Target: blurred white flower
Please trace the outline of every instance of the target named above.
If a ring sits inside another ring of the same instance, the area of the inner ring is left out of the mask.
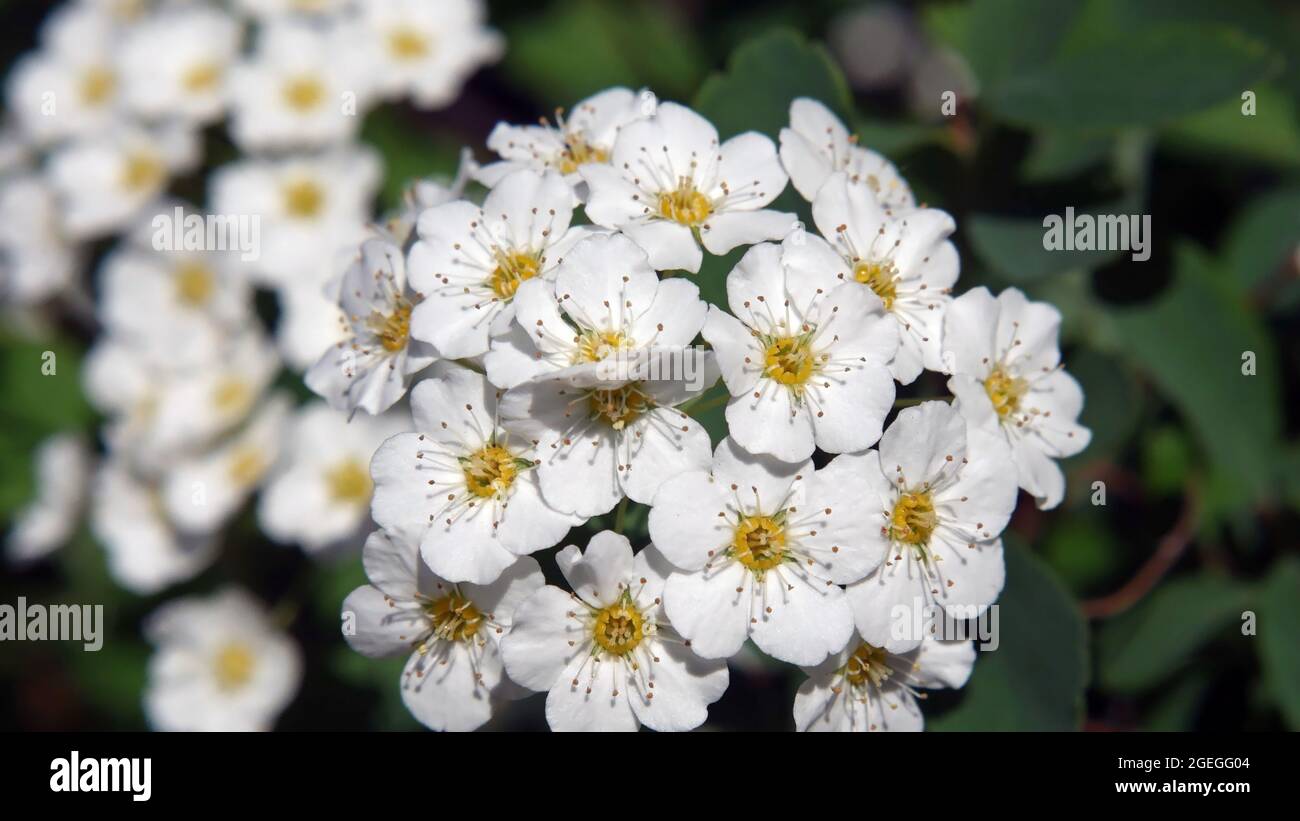
[[[418,239],[409,254],[408,271],[411,287],[425,297],[411,315],[411,335],[432,344],[440,356],[450,359],[478,356],[488,351],[490,336],[505,333],[514,314],[513,299],[520,285],[536,277],[549,278],[568,249],[595,229],[570,225],[576,202],[572,191],[558,173],[521,170],[505,178],[488,193],[482,207],[463,200],[430,208],[421,214],[417,223]]]
[[[852,136],[842,122],[821,102],[807,98],[798,98],[792,102],[790,110],[790,126],[780,131],[780,158],[795,188],[805,200],[814,201],[822,186],[833,173],[844,172],[850,183],[864,185],[874,196],[886,214],[901,215],[917,206],[910,188],[892,163],[876,152],[857,145],[857,136]]]
[[[810,234],[786,238],[782,245],[782,262],[794,276],[824,283],[855,282],[870,288],[899,326],[900,346],[890,369],[901,384],[911,384],[923,369],[944,371],[941,348],[943,318],[961,264],[954,245],[947,239],[956,228],[950,215],[935,209],[910,210],[903,216],[893,217],[881,207],[866,186],[852,183],[843,172],[834,172],[822,186],[813,203],[813,216],[821,236]]]
[[[360,7],[354,30],[348,32],[372,64],[368,67],[378,93],[387,98],[409,95],[418,108],[441,108],[454,101],[466,79],[484,64],[498,60],[504,49],[504,40],[497,32],[485,26],[486,10],[483,0],[441,0],[433,4],[426,0],[366,0]]]
[[[658,731],[687,731],[706,721],[708,706],[720,698],[730,682],[726,662],[696,657],[664,621],[663,600],[665,580],[671,569],[652,544],[634,556],[628,539],[610,530],[592,536],[584,553],[572,545],[561,550],[555,558],[574,593],[547,585],[527,599],[515,611],[515,625],[502,642],[502,653],[510,679],[535,691],[547,691],[546,718],[554,731],[634,731],[642,724]]]
[[[95,238],[129,227],[163,192],[171,175],[190,169],[199,158],[199,148],[195,133],[183,126],[171,124],[150,130],[126,126],[76,140],[56,150],[49,159],[49,177],[58,194],[66,232],[75,239]]]
[[[366,69],[365,59],[346,31],[337,26],[322,28],[298,20],[278,19],[261,28],[252,57],[233,65],[230,78],[231,135],[238,146],[248,152],[322,147],[346,142],[355,137],[370,101],[373,78]]]
[[[518,331],[508,340],[497,341],[484,361],[494,385],[513,386],[500,401],[502,425],[513,433],[538,445],[537,472],[544,498],[552,507],[586,517],[610,511],[624,495],[648,504],[663,481],[674,474],[708,466],[711,444],[703,425],[674,407],[698,396],[718,379],[712,357],[687,347],[702,327],[707,308],[694,284],[683,279],[659,280],[640,247],[622,234],[594,236],[578,243],[556,270],[555,280],[526,283],[516,296]],[[699,370],[694,385],[684,369],[687,355]],[[648,370],[654,357],[661,362],[656,373]]]
[[[627,124],[619,130],[609,164],[588,164],[578,169],[590,188],[586,214],[594,223],[626,233],[647,251],[653,268],[698,271],[702,260],[701,245],[712,254],[724,254],[741,245],[782,238],[795,226],[795,215],[765,209],[785,188],[787,178],[771,139],[756,132],[742,133],[720,144],[716,128],[696,112],[675,103],[662,103],[653,116]]]
[[[411,654],[401,676],[401,697],[408,708],[423,725],[438,731],[471,731],[490,719],[496,700],[520,697],[526,693],[505,678],[499,648],[503,634],[510,629],[518,604],[546,583],[536,560],[521,556],[494,581],[485,585],[450,582],[433,574],[420,558],[419,539],[380,530],[371,534],[364,545],[363,561],[370,584],[356,589],[343,601],[344,638],[355,650],[372,658]]]
[[[93,458],[85,441],[79,434],[64,433],[48,437],[39,444],[34,454],[36,494],[32,501],[18,511],[6,539],[6,554],[11,562],[24,563],[43,558],[66,544],[77,527],[88,488]]]
[[[531,168],[538,171],[555,170],[564,175],[566,180],[578,193],[580,199],[585,199],[586,186],[579,171],[585,165],[610,163],[615,140],[622,126],[654,113],[644,102],[645,98],[628,88],[616,87],[602,91],[576,104],[569,113],[557,109],[554,125],[547,120],[537,125],[514,125],[498,122],[487,139],[487,147],[501,157],[499,161],[485,165],[476,174],[476,178],[488,185],[494,185],[510,172],[523,168]]]
[[[169,467],[163,485],[163,502],[169,518],[185,533],[210,533],[220,528],[243,504],[277,464],[287,436],[292,406],[288,395],[274,394],[261,400],[255,413],[244,427],[212,449],[181,460]]]
[[[229,588],[208,597],[189,597],[171,601],[152,613],[145,626],[145,637],[157,648],[150,660],[144,702],[147,719],[155,729],[165,731],[260,731],[269,729],[299,689],[302,676],[301,653],[293,640],[273,623],[262,605],[241,589]]]
[[[1046,302],[1031,302],[1016,288],[1007,289],[995,298],[985,287],[976,288],[955,299],[948,309],[943,336],[944,359],[950,362],[948,388],[956,398],[954,405],[973,426],[1002,436],[1009,443],[1020,486],[1035,497],[1040,510],[1056,507],[1064,497],[1065,477],[1055,460],[1078,454],[1090,444],[1091,431],[1077,423],[1085,399],[1079,383],[1062,368],[1058,343],[1061,315],[1056,308]]]
[[[873,524],[860,499],[869,486],[864,471],[842,455],[815,472],[812,460],[790,463],[746,452],[729,437],[718,445],[710,469],[687,472],[666,481],[656,495],[649,516],[649,536],[678,571],[669,578],[664,593],[666,611],[676,630],[705,658],[728,658],[739,651],[747,637],[771,657],[801,665],[814,665],[845,646],[853,629],[853,615],[839,585],[859,580],[885,557],[863,535]]]
[[[71,137],[95,135],[122,122],[122,85],[116,62],[120,38],[119,23],[110,15],[91,5],[66,4],[54,10],[41,29],[41,48],[21,57],[11,69],[6,84],[8,108],[29,140],[44,145]]]
[[[298,408],[288,425],[282,459],[267,480],[258,505],[258,522],[264,532],[275,541],[300,545],[307,553],[318,554],[330,548],[359,542],[364,528],[368,528],[372,486],[369,461],[384,440],[411,427],[395,415],[372,417],[365,414],[351,419],[319,401]]]
[[[109,573],[118,584],[137,595],[151,595],[171,585],[186,581],[196,576],[211,564],[216,556],[219,541],[211,534],[181,534],[166,515],[160,489],[156,482],[140,477],[123,461],[111,457],[96,475],[91,496],[90,525],[95,538],[105,549]]]
[[[334,409],[349,412],[360,409],[369,414],[380,414],[404,396],[414,376],[436,359],[430,344],[410,338],[411,313],[421,299],[408,285],[403,257],[400,248],[385,240],[375,239],[363,243],[360,255],[348,268],[339,287],[339,297],[345,324],[345,338],[325,352],[305,376],[306,385],[327,400]]]
[[[301,17],[327,20],[339,17],[351,10],[357,5],[357,0],[235,0],[234,4],[239,11],[252,16],[264,22],[270,22],[282,17]]]
[[[371,515],[381,527],[420,535],[421,553],[428,567],[444,579],[485,584],[495,579],[519,557],[554,545],[585,519],[555,511],[543,501],[534,469],[538,455],[535,446],[525,439],[509,436],[497,422],[497,392],[481,375],[467,368],[438,364],[435,377],[423,380],[412,390],[411,403],[415,433],[399,434],[384,442],[370,463],[375,490]]]
[[[921,689],[962,688],[971,673],[976,653],[971,641],[945,641],[930,637],[906,653],[892,653],[854,637],[847,647],[818,666],[804,671],[808,676],[796,693],[793,710],[797,731],[863,732],[882,731],[921,731],[925,723],[917,700],[926,698]]]
[[[67,239],[62,229],[60,213],[54,192],[44,177],[33,173],[19,173],[0,180],[0,304],[31,305],[61,293],[73,283],[79,271],[83,255]]]
[[[847,593],[858,631],[866,642],[898,654],[916,647],[923,637],[913,628],[924,621],[932,604],[943,608],[954,618],[974,618],[995,600],[1003,588],[1005,573],[1001,535],[1016,504],[1015,470],[1006,444],[999,435],[972,428],[947,402],[931,401],[901,411],[881,439],[878,450],[843,457],[865,477],[866,485],[857,502],[868,522],[861,537],[875,552],[885,555],[885,561],[866,578],[848,586]]]
[[[229,68],[238,55],[242,36],[239,24],[224,10],[198,4],[164,10],[143,20],[125,32],[119,56],[125,106],[133,113],[151,120],[174,118],[196,123],[207,123],[221,117],[227,103],[226,81]]]
[[[899,327],[884,311],[882,302],[870,290],[829,277],[809,278],[783,266],[781,247],[767,243],[752,247],[727,278],[728,303],[735,316],[711,305],[702,335],[712,345],[731,398],[726,411],[729,434],[743,448],[789,461],[807,459],[816,447],[831,453],[864,450],[878,439],[895,397],[895,385],[888,366],[898,348]]]

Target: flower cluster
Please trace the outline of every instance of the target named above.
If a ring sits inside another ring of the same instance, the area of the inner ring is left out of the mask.
[[[949,214],[919,204],[893,164],[855,142],[835,115],[815,100],[796,99],[778,144],[753,131],[722,141],[712,123],[684,106],[613,88],[538,126],[498,125],[487,144],[500,158],[472,172],[489,190],[480,204],[460,196],[414,208],[404,232],[367,243],[338,291],[350,334],[312,368],[307,381],[337,409],[381,413],[409,391],[414,431],[388,438],[371,461],[376,531],[364,548],[368,579],[343,605],[344,635],[367,655],[410,654],[400,687],[416,718],[435,730],[470,730],[486,722],[499,701],[544,690],[547,721],[554,730],[686,730],[699,726],[728,685],[727,661],[750,639],[766,655],[807,669],[792,710],[800,730],[919,730],[924,689],[963,686],[975,659],[974,646],[942,636],[937,621],[975,617],[996,601],[1005,580],[1001,535],[1024,488],[1044,509],[1061,503],[1065,483],[1057,461],[1085,448],[1090,432],[1077,424],[1083,393],[1059,363],[1059,312],[1016,291],[953,293],[960,267]],[[650,541],[638,551],[618,532],[604,531],[554,554],[569,590],[547,585],[532,554],[565,541],[572,528],[629,503],[647,504]],[[705,257],[750,246],[726,279],[726,305],[706,304],[691,279]],[[892,415],[897,385],[913,383],[925,369],[945,374],[955,401],[925,401]],[[727,432],[715,446],[691,410],[720,379]],[[811,206],[816,234],[771,206],[790,181]]]
[[[369,529],[370,457],[384,440],[407,427],[398,415],[346,418],[318,400],[296,408],[283,368],[301,373],[357,325],[377,333],[379,351],[401,337],[404,367],[415,371],[433,362],[433,354],[405,344],[404,317],[373,327],[367,297],[402,299],[401,257],[393,279],[355,284],[379,265],[370,255],[355,260],[357,244],[397,229],[401,215],[385,228],[372,227],[382,168],[379,154],[356,140],[367,111],[401,99],[420,109],[450,105],[471,72],[500,56],[503,39],[486,25],[482,0],[373,0],[194,2],[76,0],[53,10],[42,27],[40,47],[18,60],[5,85],[8,119],[0,140],[0,304],[38,328],[54,306],[96,328],[98,336],[82,371],[85,393],[102,416],[104,456],[96,467],[87,443],[72,435],[50,439],[37,453],[39,494],[8,538],[9,557],[22,563],[39,559],[68,541],[87,496],[91,531],[106,550],[111,576],[134,594],[151,595],[196,576],[216,560],[229,522],[255,497],[257,524],[272,539],[320,555],[360,545]],[[195,599],[169,603],[154,619],[148,635],[158,646],[145,703],[152,725],[162,729],[242,729],[269,726],[299,686],[298,650],[249,595],[234,591],[207,602]],[[412,208],[454,198],[464,180],[445,187],[425,181],[411,192]],[[391,389],[381,382],[354,387],[358,403],[376,407]],[[259,290],[273,297],[279,318],[269,334],[255,298]],[[196,181],[208,145],[225,163]],[[172,198],[174,189],[206,191],[204,204]],[[94,263],[94,287],[81,275]]]

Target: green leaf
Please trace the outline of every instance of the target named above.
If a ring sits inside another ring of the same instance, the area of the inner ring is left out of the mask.
[[[1163,142],[1172,149],[1208,154],[1213,161],[1254,160],[1291,168],[1300,167],[1300,125],[1295,102],[1278,88],[1270,85],[1261,85],[1250,90],[1255,93],[1255,114],[1243,114],[1244,103],[1239,94],[1217,106],[1174,123],[1162,131]]]
[[[1139,30],[1112,28],[1102,37],[1093,37],[1039,67],[1017,73],[990,90],[984,101],[1002,118],[1021,125],[1062,128],[1108,128],[1161,123],[1204,110],[1238,95],[1280,64],[1278,55],[1262,42],[1230,28],[1205,25],[1167,24]]]
[[[973,673],[956,708],[926,720],[933,730],[1077,730],[1082,713],[1083,693],[1088,678],[1086,625],[1070,596],[1046,566],[1013,538],[1006,538],[1006,586],[998,603],[999,645],[995,651],[980,653]]]
[[[1132,609],[1103,624],[1098,633],[1098,679],[1101,686],[1113,692],[1138,692],[1159,684],[1180,669],[1198,649],[1239,620],[1241,612],[1249,607],[1251,591],[1247,585],[1229,578],[1205,574],[1165,582]]]
[[[1179,427],[1164,426],[1144,438],[1142,446],[1142,473],[1143,483],[1148,491],[1158,496],[1175,494],[1185,489],[1187,478],[1191,471],[1193,460],[1187,437]]]
[[[1114,139],[1109,135],[1072,131],[1047,131],[1036,135],[1030,152],[1020,167],[1021,176],[1028,182],[1043,182],[1070,177],[1104,162],[1108,157],[1114,145]]]
[[[1010,284],[1024,284],[1079,268],[1097,268],[1120,256],[1120,251],[1047,250],[1044,246],[1046,230],[1042,220],[975,214],[967,219],[966,226],[974,252],[995,272]],[[1118,211],[1101,209],[1098,213],[1122,213]]]
[[[1275,565],[1262,592],[1257,626],[1260,655],[1265,678],[1291,730],[1300,730],[1300,643],[1295,632],[1300,624],[1300,562],[1291,557]]]
[[[1037,0],[973,0],[962,39],[963,53],[984,89],[992,91],[1005,81],[1029,69],[1039,67],[1054,55],[1061,41],[1071,27],[1084,4],[1083,0],[1054,0],[1048,3]]]
[[[948,140],[948,130],[938,126],[865,119],[856,122],[855,131],[859,139],[859,144],[892,158],[924,146],[936,144],[946,144]]]
[[[821,45],[808,43],[801,34],[789,29],[774,29],[739,46],[729,58],[726,72],[708,77],[694,99],[694,108],[715,124],[723,140],[752,129],[776,139],[781,128],[788,125],[790,104],[796,98],[806,96],[819,100],[847,122],[851,122],[852,103],[846,82],[831,57]]]
[[[1079,422],[1092,431],[1092,439],[1087,449],[1076,458],[1087,461],[1114,456],[1127,443],[1138,421],[1143,396],[1129,366],[1113,357],[1085,348],[1066,359],[1066,369],[1081,383],[1086,399]]]
[[[1082,512],[1063,520],[1049,532],[1043,547],[1044,557],[1072,591],[1080,594],[1092,590],[1115,569],[1120,550],[1114,535],[1097,514]]]
[[[1251,202],[1242,212],[1230,228],[1223,246],[1225,263],[1236,280],[1245,291],[1263,287],[1267,291],[1265,302],[1274,312],[1292,307],[1300,297],[1300,284],[1295,279],[1281,280],[1277,275],[1288,254],[1295,253],[1300,244],[1300,187],[1293,186],[1271,192]],[[1271,281],[1279,281],[1275,291],[1263,284]]]
[[[1246,309],[1232,281],[1202,252],[1185,242],[1175,248],[1175,280],[1167,291],[1151,306],[1117,312],[1116,322],[1128,350],[1189,423],[1200,444],[1211,460],[1258,499],[1275,490],[1273,479],[1281,427],[1278,365],[1272,343],[1258,319]],[[1257,369],[1255,375],[1243,375],[1243,353],[1254,352]]]
[[[401,204],[403,191],[413,180],[434,176],[452,178],[457,170],[460,154],[460,146],[454,139],[443,135],[431,134],[423,127],[406,119],[395,110],[381,109],[370,114],[366,119],[362,133],[363,140],[373,145],[381,154],[384,164],[384,181],[381,194],[384,209],[396,207]]]

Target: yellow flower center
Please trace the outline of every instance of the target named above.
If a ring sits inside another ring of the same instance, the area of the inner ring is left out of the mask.
[[[638,383],[632,383],[613,389],[596,389],[591,391],[588,398],[590,410],[593,416],[610,424],[614,430],[621,430],[652,408],[652,401],[641,389]]]
[[[384,350],[394,353],[406,347],[409,339],[410,321],[413,305],[403,297],[398,297],[395,308],[393,313],[386,315],[376,313],[371,316],[370,326]]]
[[[185,305],[196,308],[206,305],[215,290],[215,278],[210,268],[201,262],[192,260],[179,265],[174,275],[176,298]]]
[[[254,654],[248,646],[240,642],[233,641],[223,645],[218,652],[214,661],[214,673],[219,689],[226,691],[236,690],[248,683],[252,676],[256,662]]]
[[[247,383],[235,377],[229,377],[220,381],[214,389],[212,395],[212,403],[218,411],[225,413],[234,413],[241,412],[248,407],[252,399],[251,390]]]
[[[695,189],[692,183],[687,179],[682,179],[677,188],[669,192],[661,193],[659,199],[659,212],[662,217],[690,227],[696,227],[706,221],[713,211],[713,205],[709,198]]]
[[[88,106],[97,106],[106,102],[114,93],[116,86],[116,77],[112,71],[103,67],[95,66],[87,69],[81,76],[79,86],[79,92],[82,102]]]
[[[559,170],[564,174],[574,173],[582,165],[590,163],[607,163],[609,159],[609,153],[603,149],[593,146],[577,135],[566,135],[565,139],[566,147],[561,156]]]
[[[245,446],[236,450],[229,461],[228,474],[232,482],[238,486],[245,487],[253,484],[260,478],[266,467],[266,462],[261,451],[251,446]]]
[[[754,571],[764,571],[777,567],[785,560],[787,539],[784,526],[777,519],[767,516],[743,517],[735,529],[732,542],[732,552],[734,557],[746,567]]]
[[[194,65],[186,71],[181,80],[184,89],[195,94],[206,92],[212,90],[217,86],[221,76],[221,67],[213,62],[203,62]]]
[[[927,543],[939,521],[929,492],[908,492],[900,495],[890,516],[889,532],[891,538],[895,541],[923,548]]]
[[[372,489],[372,482],[365,465],[350,457],[333,467],[326,473],[326,480],[331,498],[337,502],[343,503],[360,504],[369,500]]]
[[[315,181],[308,179],[300,179],[283,186],[283,197],[285,210],[290,216],[302,219],[310,219],[319,215],[324,203],[324,191]]]
[[[284,102],[291,108],[298,112],[303,113],[313,110],[323,102],[325,95],[325,88],[317,78],[311,75],[301,75],[288,80],[282,87],[282,94]]]
[[[487,284],[498,298],[507,300],[513,297],[521,283],[538,275],[541,264],[537,253],[517,251],[507,253],[499,250],[496,254],[497,266],[490,275]]]
[[[869,287],[882,301],[886,310],[891,309],[896,296],[895,278],[897,274],[897,267],[890,261],[867,262],[863,261],[856,264],[853,271],[854,280]]]
[[[406,61],[413,61],[425,57],[429,52],[429,40],[423,35],[408,28],[401,28],[389,32],[388,43],[390,53],[399,60]]]
[[[577,348],[573,358],[575,364],[601,362],[620,350],[631,348],[635,345],[632,340],[619,331],[607,330],[589,330],[581,333],[576,340]]]
[[[629,654],[640,644],[644,637],[644,618],[631,599],[629,595],[625,592],[618,602],[598,611],[592,628],[594,642],[606,652],[618,656]]]
[[[990,374],[984,382],[985,390],[994,408],[1000,419],[1005,419],[1017,411],[1023,396],[1028,392],[1028,382],[1023,378],[1011,376],[999,365]]]
[[[121,171],[121,186],[130,191],[140,192],[150,190],[159,186],[165,177],[165,169],[161,161],[154,153],[144,151],[130,153],[125,159]]]
[[[469,599],[456,591],[435,600],[425,607],[432,624],[432,632],[437,638],[448,641],[470,641],[476,636],[485,619],[483,615]]]
[[[850,684],[856,687],[871,685],[878,687],[892,675],[893,670],[888,664],[889,654],[883,649],[864,642],[860,645],[849,659],[842,672]]]
[[[810,334],[806,334],[794,337],[777,337],[769,340],[764,353],[764,375],[784,385],[796,386],[806,383],[815,370],[816,358],[811,349]]]
[[[507,492],[521,469],[520,461],[505,448],[498,445],[490,445],[473,454],[460,459],[468,491],[479,498],[490,498]]]

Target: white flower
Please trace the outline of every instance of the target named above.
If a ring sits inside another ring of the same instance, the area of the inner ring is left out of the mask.
[[[199,367],[211,360],[214,352],[252,320],[252,293],[236,254],[225,251],[160,251],[126,241],[105,259],[101,272],[99,317],[108,332],[126,344],[165,355],[174,368]]]
[[[1040,510],[1056,507],[1064,497],[1065,477],[1055,460],[1075,455],[1088,446],[1092,432],[1076,423],[1084,402],[1083,392],[1077,381],[1063,370],[1058,345],[1060,313],[1048,303],[1027,301],[1023,293],[1012,287],[995,298],[981,286],[952,301],[944,324],[944,358],[951,361],[949,388],[956,398],[955,407],[976,427],[1001,435],[1009,443],[1020,486],[1036,498]]]
[[[871,292],[852,283],[837,284],[835,278],[815,279],[794,273],[782,265],[780,246],[764,244],[751,248],[727,278],[728,303],[735,317],[712,305],[702,335],[712,345],[731,397],[725,413],[730,434],[744,449],[792,462],[808,458],[816,446],[829,453],[863,450],[877,440],[896,393],[888,365],[898,348],[898,325],[885,315],[881,301]]]
[[[705,658],[727,658],[738,652],[747,637],[769,656],[800,665],[812,665],[844,647],[853,629],[852,613],[839,585],[859,580],[881,562],[884,553],[864,536],[871,523],[861,503],[870,485],[858,465],[841,455],[816,472],[810,459],[794,464],[744,452],[732,439],[724,439],[715,452],[711,469],[687,472],[665,482],[656,494],[649,518],[650,537],[678,571],[669,578],[664,595],[667,614],[679,633]]]
[[[347,339],[347,318],[339,306],[339,288],[342,276],[334,276],[322,284],[293,283],[277,289],[280,312],[276,326],[276,344],[283,356],[287,366],[300,373],[309,369],[332,347]],[[344,271],[346,263],[339,261],[332,264],[330,270]],[[340,250],[340,258],[348,252]]]
[[[67,240],[60,223],[60,214],[53,190],[44,178],[36,173],[20,173],[0,180],[0,302],[21,305],[31,305],[62,292],[73,283],[79,271],[83,255]]]
[[[487,140],[487,147],[503,159],[480,168],[475,177],[485,184],[492,185],[514,170],[528,167],[538,171],[555,170],[564,175],[569,184],[586,193],[579,169],[590,164],[608,164],[613,154],[614,143],[621,127],[652,113],[641,96],[627,88],[617,87],[602,91],[576,104],[567,115],[557,109],[555,125],[545,121],[538,125],[516,125],[497,123]]]
[[[927,636],[921,644],[904,653],[892,653],[863,641],[856,635],[847,647],[815,668],[805,670],[808,676],[796,693],[793,713],[798,731],[868,732],[877,731],[921,731],[925,725],[918,701],[927,698],[922,689],[961,688],[969,677],[975,658],[974,644],[969,641],[946,641]]]
[[[412,335],[431,343],[442,357],[452,359],[471,357],[486,353],[490,334],[504,332],[513,316],[512,301],[520,284],[536,277],[548,278],[569,248],[580,239],[593,233],[590,227],[569,227],[576,203],[573,192],[558,173],[523,170],[508,176],[489,192],[481,208],[465,200],[430,208],[420,215],[417,226],[419,239],[410,251],[408,269],[412,287],[425,296],[412,315]]]
[[[698,271],[702,260],[701,244],[712,254],[724,254],[738,246],[781,238],[796,224],[794,215],[765,209],[783,190],[788,180],[770,139],[753,131],[740,134],[719,145],[717,129],[700,115],[679,104],[663,103],[652,117],[627,124],[618,132],[609,164],[589,164],[579,169],[590,190],[586,213],[594,223],[625,232],[647,250],[653,268]]]
[[[7,557],[14,562],[28,562],[43,558],[67,543],[77,526],[85,499],[92,467],[92,456],[84,440],[78,434],[64,433],[49,437],[39,444],[33,458],[36,474],[36,494],[33,500],[16,513],[13,526],[6,539]]]
[[[389,98],[409,94],[418,108],[441,108],[454,101],[466,79],[483,64],[496,61],[504,50],[504,38],[484,25],[486,10],[482,0],[441,0],[435,4],[424,0],[368,0],[360,6],[358,30],[351,34],[373,64],[372,69],[378,93]]]
[[[494,385],[515,385],[501,400],[502,425],[537,445],[540,459],[537,470],[544,499],[554,507],[586,517],[611,510],[624,495],[647,504],[665,478],[685,470],[704,468],[709,463],[710,441],[702,425],[674,407],[698,395],[718,379],[712,358],[687,347],[703,323],[706,308],[694,284],[678,278],[660,282],[641,249],[627,237],[616,234],[592,237],[576,245],[557,270],[555,281],[526,283],[516,296],[517,333],[494,347],[484,360]],[[699,368],[693,384],[685,367]]]
[[[886,212],[892,215],[900,215],[916,207],[911,189],[892,163],[876,152],[857,145],[857,138],[850,135],[843,123],[822,103],[808,98],[798,98],[792,102],[790,110],[790,127],[780,131],[780,158],[795,188],[805,200],[814,201],[822,186],[833,173],[844,172],[850,181],[867,187]]]
[[[128,29],[121,44],[120,61],[125,105],[134,113],[149,119],[177,118],[196,123],[207,123],[220,117],[227,103],[226,78],[228,69],[238,55],[242,33],[237,22],[224,11],[206,5],[164,9]]]
[[[169,602],[150,615],[145,626],[145,637],[157,648],[150,660],[144,706],[148,722],[156,729],[166,731],[267,731],[300,688],[302,673],[301,653],[291,638],[273,623],[263,606],[242,590],[229,588],[206,598],[189,597]]]
[[[118,123],[121,117],[121,83],[114,57],[119,35],[118,24],[108,15],[90,6],[66,4],[51,14],[41,31],[42,48],[19,59],[10,73],[7,83],[7,105],[27,137],[37,143],[46,144],[71,137],[92,135]]]
[[[327,400],[335,410],[363,410],[370,414],[382,413],[404,396],[414,376],[433,362],[436,357],[430,344],[410,338],[411,315],[422,298],[408,285],[404,259],[400,248],[386,240],[374,239],[363,244],[358,258],[349,266],[339,286],[340,303],[344,317],[346,338],[327,350],[305,376],[306,385]]]
[[[884,563],[865,579],[848,587],[848,597],[860,635],[873,645],[897,653],[913,649],[922,638],[913,627],[927,619],[930,605],[937,605],[956,618],[975,618],[999,596],[1005,577],[1001,534],[1015,507],[1017,491],[1009,452],[999,437],[971,428],[953,407],[939,400],[902,410],[880,441],[879,449],[840,458],[853,462],[867,479],[868,491],[859,495],[857,504],[869,523],[862,536],[875,551],[888,555]]]
[[[621,535],[605,530],[592,537],[584,553],[571,544],[555,557],[574,593],[548,586],[536,592],[515,610],[514,627],[501,644],[507,673],[512,680],[535,691],[547,691],[546,716],[552,731],[634,731],[642,724],[658,731],[686,731],[705,722],[708,706],[720,698],[730,681],[725,661],[700,659],[683,644],[665,621],[662,603],[665,580],[670,568],[652,544],[634,556],[629,541]]]
[[[270,476],[259,501],[258,519],[263,531],[275,541],[300,544],[308,553],[319,553],[358,538],[368,524],[372,485],[369,468],[370,459],[385,439],[409,427],[393,416],[350,418],[317,401],[297,411],[291,423],[284,458]]]
[[[371,216],[369,204],[378,190],[382,169],[380,157],[374,150],[364,146],[349,146],[313,155],[296,156],[275,160],[245,160],[228,165],[216,171],[211,181],[213,214],[257,217],[260,221],[260,255],[250,264],[264,283],[275,286],[298,285],[320,292],[333,273],[338,252],[347,248],[349,261],[357,246],[368,236],[366,226]]]
[[[163,501],[170,519],[186,533],[205,533],[217,530],[237,511],[277,463],[290,419],[291,403],[286,395],[278,394],[265,399],[245,428],[213,450],[181,461],[170,470],[163,485]]]
[[[211,564],[217,555],[218,541],[212,534],[181,534],[166,515],[159,485],[137,475],[120,460],[110,459],[97,474],[91,499],[90,526],[97,541],[104,546],[109,573],[118,584],[138,595],[151,595],[170,585],[186,581],[196,576]]]
[[[191,167],[198,159],[199,148],[195,134],[183,126],[171,124],[152,130],[126,126],[76,140],[55,151],[49,159],[49,178],[60,199],[66,232],[75,239],[93,238],[127,228],[162,194],[170,177]]]
[[[299,17],[324,20],[340,17],[355,5],[356,0],[235,0],[235,4],[241,12],[252,16],[263,22],[270,22],[282,17]]]
[[[440,375],[420,381],[412,391],[411,404],[416,433],[399,434],[384,442],[370,463],[375,488],[371,514],[380,527],[422,534],[421,550],[425,563],[443,579],[488,584],[522,555],[553,546],[584,519],[555,511],[542,500],[535,473],[536,448],[528,441],[509,436],[497,423],[497,393],[480,374],[458,366],[438,366]]]
[[[364,59],[343,27],[315,27],[304,21],[281,18],[268,23],[259,33],[252,57],[232,67],[230,77],[231,134],[236,143],[247,152],[321,147],[346,142],[356,135],[369,101],[371,80]]]
[[[408,540],[402,533],[373,532],[364,545],[363,561],[370,584],[354,590],[343,602],[344,636],[353,649],[372,658],[411,654],[401,676],[401,698],[420,723],[434,730],[471,731],[490,719],[496,699],[521,697],[524,693],[504,677],[499,645],[520,603],[546,584],[537,562],[530,557],[520,557],[489,585],[450,582],[437,576],[421,561],[418,539]]]
[[[782,260],[793,275],[813,281],[856,282],[872,290],[899,326],[899,349],[890,368],[898,381],[910,385],[924,368],[939,371],[945,368],[940,354],[943,318],[959,269],[959,257],[953,244],[946,239],[956,228],[949,214],[933,209],[910,210],[902,217],[891,217],[864,186],[854,184],[840,171],[828,178],[813,203],[814,219],[822,236],[806,234],[784,240]]]

